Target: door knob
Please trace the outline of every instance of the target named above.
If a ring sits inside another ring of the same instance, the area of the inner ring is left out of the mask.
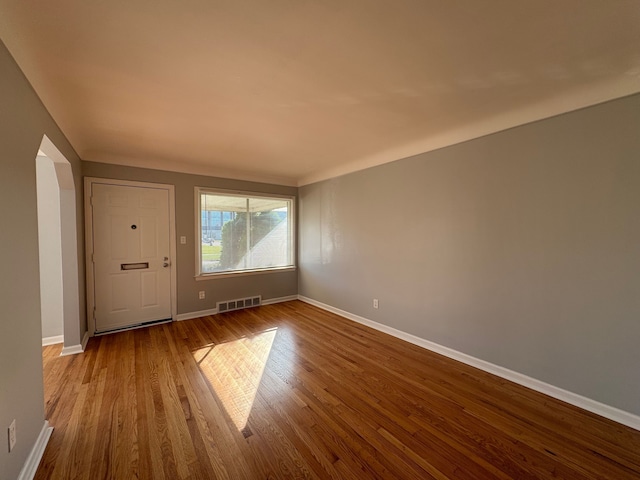
[[[169,266],[170,264],[170,263],[165,261],[163,264],[164,269],[165,268]]]

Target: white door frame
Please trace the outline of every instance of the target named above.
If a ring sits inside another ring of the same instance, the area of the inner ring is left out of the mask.
[[[93,184],[102,184],[160,189],[169,191],[169,218],[170,240],[171,269],[170,273],[171,303],[171,318],[175,321],[177,316],[176,257],[175,198],[175,185],[91,177],[85,177],[84,182],[85,237],[86,241],[86,263],[87,301],[87,322],[89,335],[93,336],[96,330],[94,313],[95,305],[95,290],[93,258],[93,218],[91,204],[91,194]]]

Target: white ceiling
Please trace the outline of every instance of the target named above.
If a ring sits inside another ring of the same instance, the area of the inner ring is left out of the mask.
[[[521,124],[640,91],[640,0],[225,0],[54,0],[0,0],[0,36],[79,155],[86,160],[299,185],[412,155]]]

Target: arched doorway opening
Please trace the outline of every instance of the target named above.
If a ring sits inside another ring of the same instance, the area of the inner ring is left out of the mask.
[[[76,220],[76,193],[71,165],[50,140],[44,135],[36,160],[40,270],[40,284],[41,288],[43,343],[64,343],[62,355],[82,352],[81,338],[78,264],[78,246]]]

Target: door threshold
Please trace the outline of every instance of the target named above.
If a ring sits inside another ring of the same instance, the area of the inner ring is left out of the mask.
[[[108,330],[103,331],[94,333],[94,336],[99,336],[131,330],[148,327],[149,326],[158,325],[174,321],[170,318],[167,319],[163,319],[150,321],[134,325]]]

